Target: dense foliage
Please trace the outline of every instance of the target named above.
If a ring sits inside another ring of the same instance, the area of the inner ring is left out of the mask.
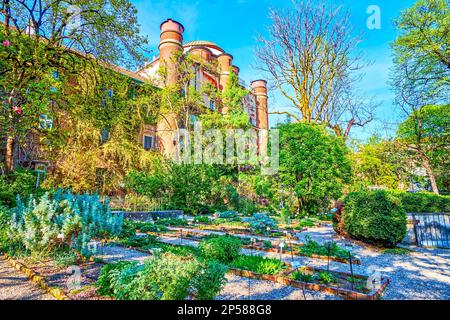
[[[389,192],[400,198],[402,204],[404,208],[407,213],[421,213],[446,212],[450,212],[450,196],[440,196],[433,193],[426,192],[414,193],[407,192],[401,191],[391,191]]]
[[[393,247],[405,237],[406,231],[406,214],[400,198],[386,191],[363,191],[351,193],[344,199],[345,209],[342,218],[344,225],[344,229],[351,237],[377,245],[388,247]]]
[[[202,240],[199,246],[201,256],[209,260],[213,259],[223,263],[229,263],[235,259],[239,254],[242,244],[240,240],[236,237],[224,236],[212,238],[206,240]]]
[[[243,222],[246,222],[250,224],[250,228],[254,231],[258,233],[267,233],[267,231],[274,230],[277,226],[276,221],[272,218],[268,217],[266,213],[256,213],[251,217],[243,218]]]
[[[328,133],[324,127],[305,123],[297,123],[293,124],[285,124],[280,127],[280,173],[281,187],[288,192],[292,191],[296,199],[299,213],[316,214],[327,209],[333,199],[337,199],[342,195],[344,184],[350,181],[351,165],[347,150],[342,139]]]
[[[107,265],[102,269],[101,274],[97,282],[98,292],[99,294],[125,300],[179,300],[186,299],[191,293],[199,300],[213,299],[225,283],[225,279],[226,267],[214,261],[200,262],[192,258],[185,258],[168,253],[149,258],[144,265],[140,266],[132,262],[120,262],[117,264]]]
[[[277,259],[271,258],[266,258],[259,256],[255,256],[241,255],[231,263],[230,267],[251,271],[260,274],[275,275],[281,272],[282,270],[288,268],[284,263]]]
[[[11,210],[9,225],[9,236],[15,241],[22,243],[25,248],[34,255],[48,253],[57,249],[69,247],[75,249],[85,256],[90,256],[95,249],[89,246],[90,241],[96,238],[112,237],[120,234],[124,217],[120,215],[113,215],[110,210],[108,200],[101,202],[99,196],[86,194],[80,195],[75,195],[69,192],[60,191],[53,194],[46,193],[42,197],[37,199],[31,196],[25,203],[18,196],[16,208]]]

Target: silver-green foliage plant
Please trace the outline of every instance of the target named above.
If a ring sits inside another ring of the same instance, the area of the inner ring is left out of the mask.
[[[263,213],[256,213],[250,218],[245,218],[241,221],[245,222],[249,222],[251,229],[255,231],[255,232],[262,233],[266,232],[268,229],[271,230],[276,229],[277,225],[275,220],[267,216],[267,214]]]
[[[123,223],[123,216],[110,213],[109,198],[102,203],[99,196],[87,194],[77,195],[60,190],[52,195],[48,192],[38,199],[30,195],[28,202],[24,203],[21,198],[17,197],[17,206],[12,211],[10,235],[21,241],[26,248],[33,253],[38,253],[48,252],[59,247],[71,247],[86,256],[91,255],[93,250],[88,247],[91,239],[115,236],[120,234]]]

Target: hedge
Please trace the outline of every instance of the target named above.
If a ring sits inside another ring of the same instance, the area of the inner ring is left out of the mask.
[[[437,194],[427,192],[413,193],[395,190],[389,192],[398,197],[399,197],[407,213],[423,213],[446,212],[450,212],[450,196],[435,195]]]
[[[369,243],[385,247],[393,247],[405,237],[406,233],[406,212],[402,204],[400,197],[391,192],[377,190],[379,191],[363,191],[351,193],[344,199],[345,208],[342,217],[345,231],[353,238]]]

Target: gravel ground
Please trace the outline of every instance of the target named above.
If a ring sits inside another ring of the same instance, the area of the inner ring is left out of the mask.
[[[407,299],[418,300],[450,300],[450,249],[428,249],[411,247],[412,253],[404,255],[385,253],[375,248],[363,245],[344,239],[336,234],[331,226],[317,228],[312,228],[307,231],[299,233],[299,242],[304,242],[307,236],[320,243],[332,240],[352,251],[361,261],[361,265],[353,265],[353,271],[357,274],[372,275],[376,272],[389,277],[391,282],[382,298],[390,300],[403,300]],[[326,268],[328,261],[296,256],[293,261],[303,265],[322,268]],[[350,266],[347,264],[331,261],[329,269],[337,271],[350,272]],[[253,251],[253,255],[257,255],[280,258],[280,254],[257,251]],[[179,239],[163,237],[161,240],[165,242],[180,243]],[[190,240],[182,240],[185,245],[197,246],[197,242]],[[289,252],[281,257],[284,261],[293,262]],[[250,249],[243,249],[242,253],[250,255]]]
[[[112,244],[109,244],[102,247],[99,243],[97,253],[94,257],[101,259],[106,263],[114,263],[125,260],[130,261],[136,261],[142,264],[144,260],[150,257],[150,254],[147,254],[140,251],[130,249],[120,246]]]
[[[28,280],[27,276],[22,273],[11,266],[7,260],[0,256],[0,300],[55,300],[54,298],[41,289],[35,284]]]

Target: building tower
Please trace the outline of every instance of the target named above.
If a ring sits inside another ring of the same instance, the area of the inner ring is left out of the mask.
[[[169,18],[160,25],[160,42],[159,46],[160,66],[165,69],[165,86],[176,86],[179,78],[179,67],[178,58],[183,52],[183,36],[184,28],[182,24]],[[175,113],[169,112],[159,120],[157,127],[157,136],[158,134],[160,148],[165,156],[172,156],[176,149],[176,143],[177,117]]]
[[[230,75],[230,71],[232,67],[233,56],[224,52],[217,57],[218,64],[219,62],[220,76],[219,85],[222,92],[227,89],[228,82]],[[228,107],[224,106],[221,113],[226,114],[228,111]]]
[[[267,83],[265,80],[256,80],[251,82],[252,92],[256,97],[257,113],[256,112],[257,122],[256,126],[258,130],[258,149],[262,155],[267,155],[268,131],[269,127],[268,122],[268,106]]]

